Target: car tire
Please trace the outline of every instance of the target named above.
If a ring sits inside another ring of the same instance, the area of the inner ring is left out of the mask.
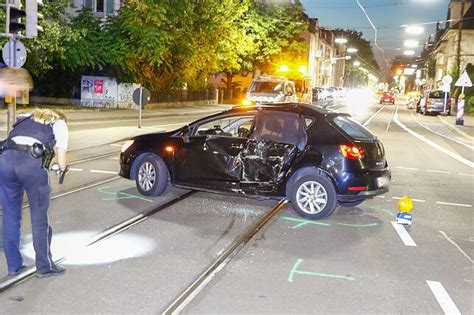
[[[355,207],[359,205],[365,201],[365,199],[361,200],[360,200],[348,202],[340,202],[340,206],[345,207]]]
[[[137,166],[136,179],[136,185],[137,189],[142,195],[149,196],[159,196],[166,190],[168,182],[169,175],[167,167],[163,160],[159,157],[155,155],[150,154],[141,159]]]
[[[312,220],[318,220],[327,217],[333,213],[337,206],[337,198],[334,185],[328,177],[322,173],[318,174],[314,173],[314,174],[305,175],[296,180],[289,194],[289,198],[293,208],[300,216]],[[309,201],[308,198],[312,198]]]

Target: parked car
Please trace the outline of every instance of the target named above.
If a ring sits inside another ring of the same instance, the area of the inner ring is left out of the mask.
[[[245,105],[268,103],[276,103],[297,102],[297,97],[294,82],[287,79],[288,78],[277,76],[260,76],[253,80],[246,95],[246,100],[244,100]]]
[[[274,198],[288,198],[297,213],[309,219],[321,219],[332,214],[338,205],[355,206],[367,199],[388,191],[391,172],[386,161],[384,147],[377,137],[347,114],[331,112],[320,107],[302,104],[290,103],[285,104],[235,107],[224,112],[201,119],[172,132],[146,134],[135,137],[125,143],[120,156],[120,175],[125,178],[135,180],[138,191],[145,196],[160,196],[168,185],[197,190]]]
[[[329,94],[326,89],[320,87],[317,87],[313,88],[313,96],[312,101],[314,102],[324,100],[328,98]]]
[[[424,116],[430,113],[441,113],[445,110],[444,106],[445,94],[442,90],[436,90],[434,91],[427,91],[424,95],[422,99],[421,99],[417,108],[417,112],[421,112]],[[449,92],[447,98],[446,110],[446,114],[450,116],[451,110],[451,101]]]
[[[380,98],[380,104],[383,104],[388,103],[394,105],[395,103],[395,95],[393,93],[389,92],[383,92]]]

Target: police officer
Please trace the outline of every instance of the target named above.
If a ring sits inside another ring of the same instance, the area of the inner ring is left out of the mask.
[[[65,116],[49,109],[36,109],[30,114],[19,116],[3,146],[3,151],[0,156],[0,195],[3,208],[3,240],[9,275],[16,275],[26,268],[19,249],[20,245],[20,230],[23,195],[25,190],[29,199],[33,241],[36,258],[37,277],[46,277],[64,274],[65,269],[56,265],[52,259],[50,248],[52,232],[48,219],[48,209],[50,204],[51,190],[49,183],[49,167],[55,151],[61,172],[67,169],[66,155],[68,143],[68,129]]]

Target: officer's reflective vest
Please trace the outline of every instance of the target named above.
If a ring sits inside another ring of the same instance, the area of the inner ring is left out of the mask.
[[[36,139],[40,142],[46,147],[51,149],[55,146],[56,142],[52,126],[52,124],[45,124],[37,122],[33,120],[32,116],[28,116],[19,118],[13,126],[13,128],[9,134],[8,138],[11,139],[17,136],[21,136],[30,137]]]

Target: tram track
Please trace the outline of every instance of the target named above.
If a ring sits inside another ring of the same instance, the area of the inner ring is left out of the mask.
[[[202,273],[197,275],[196,279],[183,290],[162,312],[162,314],[178,314],[186,308],[215,277],[219,272],[225,268],[228,264],[254,237],[261,230],[279,213],[288,202],[288,199],[281,199],[274,207],[243,233],[238,236],[234,242],[225,249],[218,256]],[[146,210],[136,215],[105,229],[83,245],[86,247],[92,246],[143,222],[155,214],[166,209],[195,194],[197,191],[191,190],[175,198],[149,210]],[[34,277],[36,272],[36,267],[32,266],[16,276],[10,276],[0,280],[0,294]],[[108,178],[84,185],[53,195],[52,199],[60,198],[81,191],[120,179],[120,176],[113,176]],[[82,159],[71,162],[70,164],[77,164],[118,154],[113,152]],[[383,109],[379,110],[367,120],[367,124],[377,116]],[[54,261],[57,264],[66,261],[68,257],[63,257]],[[27,203],[22,208],[29,207]]]
[[[196,193],[196,191],[189,191],[175,198],[149,210],[146,210],[128,219],[118,223],[106,229],[105,229],[83,245],[85,247],[92,246],[112,236],[122,232],[146,220],[155,214],[163,210],[172,206]],[[0,294],[15,286],[20,284],[35,276],[36,271],[36,267],[32,266],[14,277],[10,276],[0,280]],[[55,260],[55,264],[59,264],[67,260],[67,257],[63,257]]]

